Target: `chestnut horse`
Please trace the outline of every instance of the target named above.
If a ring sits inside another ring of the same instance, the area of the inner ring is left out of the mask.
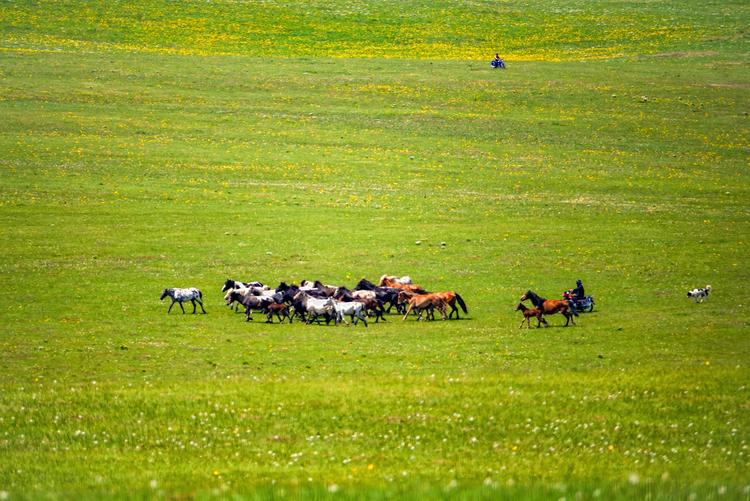
[[[402,320],[406,320],[410,312],[414,310],[418,312],[418,320],[422,319],[422,314],[424,310],[428,310],[426,321],[436,307],[441,314],[443,320],[447,320],[446,311],[446,303],[441,297],[436,294],[413,294],[408,291],[402,291],[399,295],[399,302],[408,301],[409,305],[405,315]]]
[[[570,312],[568,302],[564,300],[547,300],[541,297],[529,290],[520,299],[521,301],[530,300],[535,307],[541,311],[543,315],[550,315],[560,313],[567,318],[565,326],[567,326],[571,322],[576,325],[573,319],[573,315],[578,316],[574,309],[572,313]]]
[[[382,287],[388,287],[406,291],[413,292],[419,294],[429,294],[421,286],[413,284],[400,284],[393,281],[389,279],[387,275],[383,275],[380,280],[378,285]]]
[[[524,318],[519,326],[520,329],[523,325],[523,323],[528,321],[527,328],[530,328],[530,322],[532,317],[536,317],[538,319],[538,323],[537,328],[539,328],[542,322],[547,326],[549,325],[543,317],[542,312],[537,308],[531,309],[527,308],[523,303],[519,303],[514,311],[520,311],[524,314]]]
[[[441,292],[435,293],[439,296],[449,305],[452,309],[448,317],[450,319],[455,311],[457,319],[460,319],[458,309],[456,305],[457,302],[466,315],[468,314],[468,310],[465,303],[459,294],[451,291]]]

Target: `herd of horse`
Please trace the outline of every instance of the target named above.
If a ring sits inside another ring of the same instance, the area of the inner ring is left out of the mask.
[[[299,285],[282,282],[274,289],[257,282],[249,283],[228,279],[222,288],[227,305],[244,308],[246,321],[252,320],[252,311],[258,311],[268,316],[266,322],[272,323],[275,315],[281,324],[286,319],[290,324],[295,317],[306,323],[323,321],[348,324],[347,317],[356,325],[360,320],[367,326],[367,319],[374,316],[376,323],[386,319],[385,315],[391,312],[393,308],[406,320],[413,311],[417,316],[417,320],[433,320],[436,309],[443,319],[460,319],[459,307],[466,315],[469,311],[463,299],[457,292],[428,292],[422,287],[413,283],[409,277],[396,277],[383,275],[377,285],[362,278],[353,289],[342,286],[325,285],[318,280],[312,281],[303,280]]]
[[[421,320],[434,320],[435,309],[439,312],[443,320],[452,319],[454,314],[460,320],[459,308],[468,315],[468,309],[462,297],[456,292],[429,292],[419,285],[413,284],[410,277],[398,277],[383,275],[377,285],[362,278],[352,290],[342,286],[325,285],[318,280],[312,282],[304,280],[298,285],[281,282],[274,290],[259,282],[242,282],[228,279],[221,290],[226,293],[224,298],[227,305],[238,311],[240,307],[244,308],[246,321],[252,320],[252,311],[258,311],[267,316],[266,322],[272,323],[275,315],[281,324],[287,319],[290,324],[295,317],[308,324],[322,321],[349,324],[347,317],[356,325],[361,320],[367,327],[367,319],[374,315],[376,323],[393,309],[406,320],[412,312]],[[519,327],[526,323],[530,329],[532,317],[537,319],[537,329],[543,324],[549,325],[543,316],[561,313],[566,319],[566,328],[571,322],[575,325],[573,318],[579,314],[566,300],[547,300],[529,290],[521,298],[515,311],[521,311],[524,317]],[[163,289],[160,300],[170,296],[172,301],[168,313],[177,302],[184,313],[183,302],[191,302],[195,314],[197,301],[204,313],[201,291],[195,288],[183,289]],[[529,300],[534,305],[533,309],[526,307],[522,302]]]

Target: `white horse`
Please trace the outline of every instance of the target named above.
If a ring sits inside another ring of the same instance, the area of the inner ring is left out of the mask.
[[[391,281],[397,284],[404,285],[409,284],[413,284],[412,279],[408,276],[398,277],[394,276],[390,276],[384,275],[381,279],[381,284],[383,280],[383,278],[387,278]]]
[[[163,289],[160,299],[161,300],[168,296],[171,298],[172,302],[168,310],[168,314],[171,312],[171,308],[175,303],[179,303],[184,315],[185,311],[182,302],[192,302],[194,309],[192,313],[196,313],[196,301],[201,307],[204,314],[206,313],[202,302],[202,292],[196,288],[189,288],[185,289],[175,288],[170,289]]]
[[[328,323],[331,317],[336,317],[336,312],[332,298],[322,299],[316,299],[308,295],[303,291],[301,291],[294,296],[294,299],[301,299],[305,304],[308,314],[307,324],[309,324],[316,319],[318,315],[325,315]]]
[[[352,298],[359,299],[376,299],[377,297],[375,291],[365,290],[355,290],[351,292]]]
[[[347,315],[351,316],[355,325],[357,325],[358,320],[362,320],[366,328],[367,327],[367,323],[364,312],[364,304],[360,302],[343,302],[334,300],[333,304],[336,312],[336,323],[338,324],[342,321],[348,326],[349,324],[346,319]]]

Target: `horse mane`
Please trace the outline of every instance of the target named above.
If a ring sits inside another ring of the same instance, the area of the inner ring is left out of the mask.
[[[535,307],[539,306],[548,300],[545,300],[547,299],[541,297],[530,290],[528,290],[525,294],[527,298],[531,300]]]
[[[377,287],[366,279],[362,278],[358,283],[356,287],[363,290],[373,290]]]

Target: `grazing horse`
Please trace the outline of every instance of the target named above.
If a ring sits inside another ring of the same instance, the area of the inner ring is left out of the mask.
[[[263,297],[251,295],[245,295],[238,291],[230,291],[227,295],[227,303],[228,305],[234,302],[237,302],[245,308],[246,322],[252,320],[251,314],[252,310],[257,310],[262,311],[272,304],[274,304],[273,300]]]
[[[406,320],[410,311],[415,310],[418,314],[418,321],[421,320],[423,311],[428,309],[428,315],[425,319],[426,321],[436,307],[441,314],[443,320],[447,320],[446,311],[446,302],[436,294],[418,294],[411,296],[408,295],[408,291],[403,291],[399,295],[399,300],[404,299],[408,300],[409,305],[405,315],[402,320]]]
[[[543,317],[542,313],[538,308],[531,309],[527,308],[523,303],[519,303],[519,304],[514,311],[520,311],[524,314],[524,318],[519,326],[520,329],[524,323],[528,321],[527,328],[530,328],[530,322],[532,317],[536,317],[538,319],[538,323],[537,328],[539,328],[542,322],[547,326],[549,325]]]
[[[457,302],[466,315],[468,311],[465,303],[459,294],[451,291],[447,292],[441,292],[435,293],[439,296],[452,308],[448,318],[452,318],[453,313],[455,312],[458,320],[460,318],[457,306],[456,305]]]
[[[389,279],[387,275],[383,275],[380,280],[379,286],[383,287],[387,287],[414,292],[418,294],[429,294],[421,286],[413,284],[401,284],[394,282]]]
[[[521,301],[530,300],[535,307],[541,311],[543,315],[550,315],[560,313],[566,317],[566,328],[571,321],[576,326],[572,316],[578,316],[577,312],[573,309],[571,314],[567,300],[547,300],[541,297],[529,290],[520,299]]]
[[[161,294],[160,300],[162,300],[169,295],[172,301],[168,310],[168,315],[171,311],[172,306],[177,302],[185,314],[185,311],[182,303],[190,301],[193,305],[194,309],[192,313],[196,313],[196,301],[201,307],[204,314],[206,313],[202,302],[202,292],[196,288],[188,288],[186,289],[175,288],[171,289],[164,289]]]

